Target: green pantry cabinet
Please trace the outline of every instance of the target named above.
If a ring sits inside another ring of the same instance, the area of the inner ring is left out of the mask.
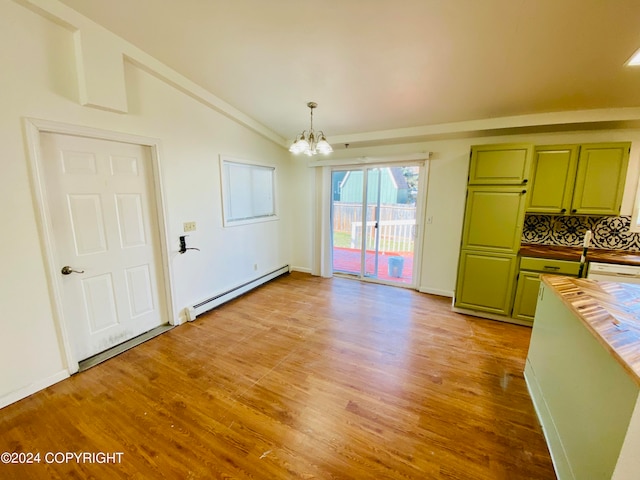
[[[623,193],[629,156],[630,142],[597,144],[540,146],[535,148],[532,170],[532,183],[527,202],[527,212],[552,214],[619,215]]]
[[[508,317],[511,312],[514,285],[518,264],[518,253],[525,211],[526,187],[533,149],[533,145],[523,144],[472,147],[462,244],[456,288],[455,308],[478,311]]]

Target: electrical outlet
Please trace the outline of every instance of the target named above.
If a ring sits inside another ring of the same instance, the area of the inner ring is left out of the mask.
[[[183,225],[183,231],[186,232],[195,231],[196,229],[196,222],[185,222]]]

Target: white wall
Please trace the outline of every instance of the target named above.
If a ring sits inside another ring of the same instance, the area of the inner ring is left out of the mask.
[[[293,200],[287,188],[291,181],[289,152],[271,140],[164,82],[144,69],[129,63],[124,68],[128,113],[117,113],[81,106],[79,101],[73,32],[14,2],[4,0],[0,5],[0,95],[2,99],[0,110],[0,220],[4,230],[0,240],[0,264],[3,268],[0,287],[0,407],[67,376],[65,357],[56,333],[56,323],[46,277],[43,248],[39,238],[38,224],[30,180],[27,144],[23,130],[23,118],[29,117],[161,139],[160,155],[170,248],[175,317],[184,308],[271,270],[291,262],[291,216],[287,207]],[[227,228],[222,228],[219,159],[220,154],[277,165],[279,221]],[[184,221],[197,221],[197,231],[190,234],[189,244],[202,250],[182,255],[177,254],[177,243]],[[123,41],[113,37],[113,45]]]

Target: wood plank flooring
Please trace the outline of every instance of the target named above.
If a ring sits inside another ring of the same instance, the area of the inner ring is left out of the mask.
[[[293,272],[203,316],[0,411],[0,452],[41,452],[40,464],[0,464],[1,479],[164,479],[537,479],[555,479],[548,451],[522,375],[531,330],[525,327],[474,318],[450,312],[450,299],[421,294],[414,291],[337,278],[324,279]],[[107,459],[98,454],[122,452],[119,462],[93,463],[62,457],[55,452],[90,452],[93,460]]]

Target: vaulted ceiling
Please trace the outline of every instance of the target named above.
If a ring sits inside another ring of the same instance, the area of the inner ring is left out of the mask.
[[[390,137],[388,131],[515,116],[598,109],[640,108],[640,68],[623,65],[640,45],[640,0],[316,0],[60,0],[67,5],[119,35],[287,139],[308,126],[309,112],[305,104],[311,100],[319,103],[313,122],[331,138],[347,139]]]

